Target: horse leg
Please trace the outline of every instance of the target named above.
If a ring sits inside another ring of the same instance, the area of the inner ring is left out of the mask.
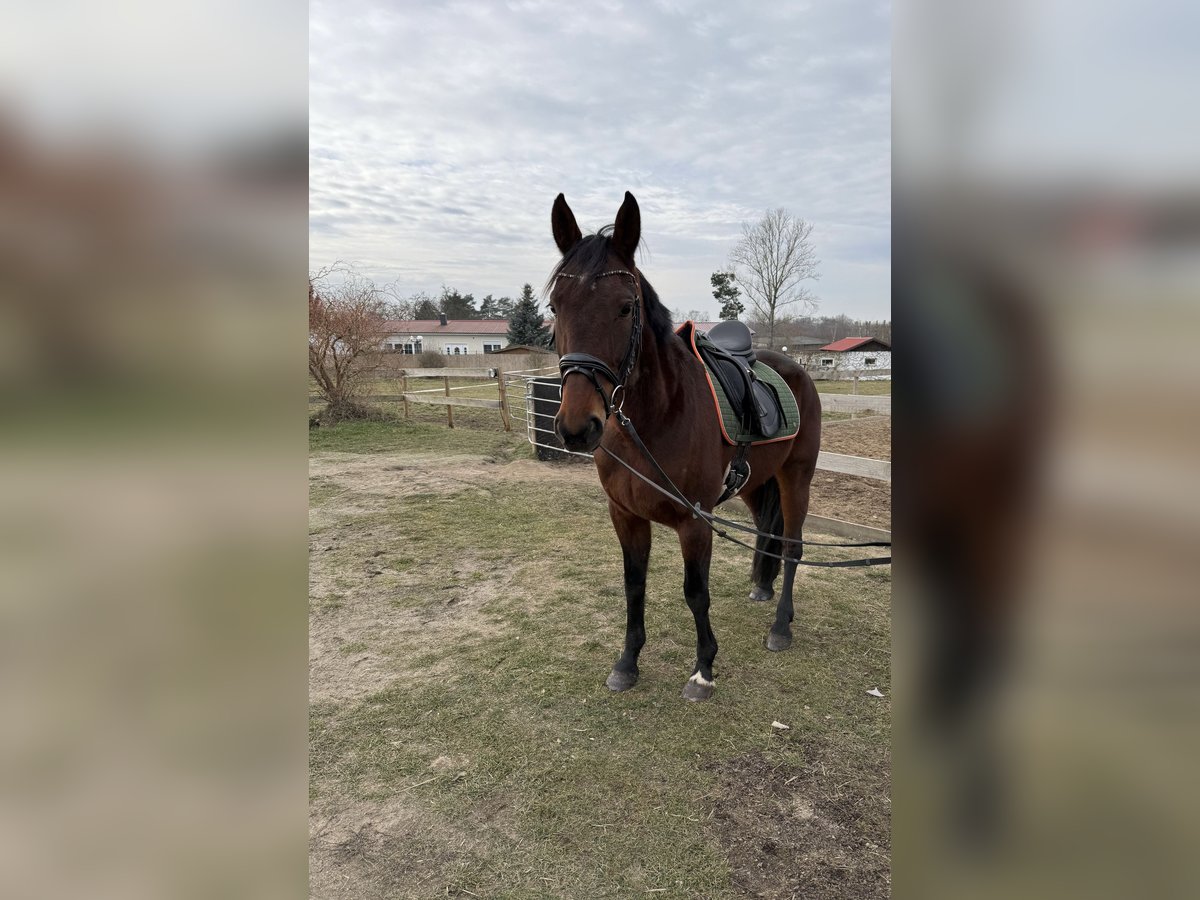
[[[610,516],[622,547],[624,566],[624,580],[627,611],[627,623],[624,649],[606,682],[608,689],[618,692],[635,686],[639,676],[637,661],[645,640],[644,614],[646,579],[651,546],[651,529],[649,521],[629,514],[610,504]]]
[[[782,545],[778,539],[760,535],[757,539],[751,575],[753,586],[748,599],[758,602],[767,602],[774,597],[774,582],[779,573],[781,562],[777,555],[782,553]],[[753,514],[757,530],[778,536],[783,530],[783,518],[780,503],[779,485],[775,478],[771,478],[751,495],[742,498]]]
[[[685,684],[682,696],[689,701],[703,701],[711,697],[714,687],[713,664],[718,648],[717,642],[709,621],[709,573],[712,550],[712,532],[703,520],[690,520],[678,529],[684,564],[684,592],[686,601],[694,616],[697,634],[697,656],[693,673]]]
[[[788,477],[781,473],[780,479],[781,507],[783,512],[784,530],[783,554],[797,560],[803,557],[803,526],[808,510],[812,469],[806,466],[804,471],[796,473],[797,477]],[[784,576],[775,618],[766,639],[766,648],[771,651],[786,651],[792,644],[791,623],[794,617],[793,600],[794,580],[798,566],[796,562],[784,561],[783,566]]]

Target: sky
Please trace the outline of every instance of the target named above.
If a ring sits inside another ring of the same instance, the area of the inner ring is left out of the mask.
[[[539,290],[559,255],[551,236],[550,211],[555,196],[563,191],[585,233],[613,221],[626,189],[636,195],[641,211],[643,244],[638,263],[668,308],[717,314],[709,276],[724,268],[745,223],[778,206],[811,223],[821,278],[806,285],[819,299],[818,314],[890,319],[890,4],[864,0],[742,4],[672,0],[624,4],[616,0],[411,3],[313,0],[310,17],[310,264],[314,269],[340,260],[403,297],[422,291],[436,295],[444,285],[476,295],[516,296],[527,281]]]

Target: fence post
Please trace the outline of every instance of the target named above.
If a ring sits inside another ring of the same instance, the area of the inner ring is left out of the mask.
[[[504,375],[501,369],[497,367],[498,394],[500,403],[500,413],[502,417],[504,430],[507,432],[511,431],[511,424],[507,400],[506,387],[504,381]]]
[[[407,387],[407,375],[401,375],[401,394],[405,395],[403,399],[404,417],[408,421],[410,414],[410,407],[409,402],[406,396],[408,392]]]
[[[453,413],[453,407],[447,404],[446,408],[449,428],[454,428]],[[445,396],[450,398],[450,381],[449,376],[444,376]]]

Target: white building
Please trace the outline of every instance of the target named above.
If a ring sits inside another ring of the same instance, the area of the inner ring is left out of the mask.
[[[382,342],[382,350],[406,354],[416,354],[424,352],[434,352],[445,355],[479,354],[494,352],[507,345],[508,321],[503,319],[455,320],[441,319],[430,320],[390,320],[385,323],[385,337]]]
[[[812,354],[809,368],[814,377],[820,377],[822,371],[833,377],[848,377],[856,375],[861,378],[890,379],[891,359],[891,345],[877,338],[865,337],[850,337],[825,345]]]

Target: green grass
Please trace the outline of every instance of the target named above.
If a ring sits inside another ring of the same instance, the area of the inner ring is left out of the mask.
[[[493,431],[459,427],[450,430],[446,425],[398,420],[378,422],[374,421],[341,423],[335,426],[309,429],[310,452],[389,453],[409,452],[416,453],[441,453],[455,455],[467,454],[509,459],[525,451],[528,446],[522,433],[504,432],[498,427]]]
[[[796,642],[790,653],[770,654],[761,645],[774,609],[746,601],[750,553],[718,541],[711,570],[712,620],[719,642],[717,695],[707,704],[687,704],[679,695],[694,660],[694,625],[681,595],[682,565],[674,533],[655,526],[640,684],[628,693],[612,695],[602,685],[623,640],[624,606],[619,546],[609,525],[603,493],[594,477],[581,485],[552,479],[503,480],[389,499],[376,506],[338,506],[346,496],[316,482],[311,503],[333,514],[333,523],[314,532],[314,542],[336,535],[339,547],[320,561],[348,572],[335,597],[314,597],[314,614],[334,618],[382,591],[397,616],[429,623],[413,641],[385,625],[347,646],[394,660],[412,674],[358,700],[316,704],[311,711],[311,792],[315,803],[409,804],[427,826],[395,850],[402,861],[425,866],[430,879],[419,892],[398,875],[397,897],[462,892],[484,897],[631,897],[733,897],[738,876],[729,848],[712,816],[759,788],[756,783],[730,786],[729,776],[754,759],[775,770],[824,780],[860,800],[854,826],[886,846],[888,829],[887,781],[890,705],[864,693],[876,685],[889,695],[889,571],[806,569],[798,579]],[[366,423],[313,431],[313,452],[488,454],[521,446],[511,435],[423,425]],[[376,549],[383,574],[367,583],[349,573]],[[449,850],[448,834],[472,834],[468,849]],[[445,772],[430,766],[440,757],[456,760]],[[452,619],[455,607],[470,607],[467,619]]]

